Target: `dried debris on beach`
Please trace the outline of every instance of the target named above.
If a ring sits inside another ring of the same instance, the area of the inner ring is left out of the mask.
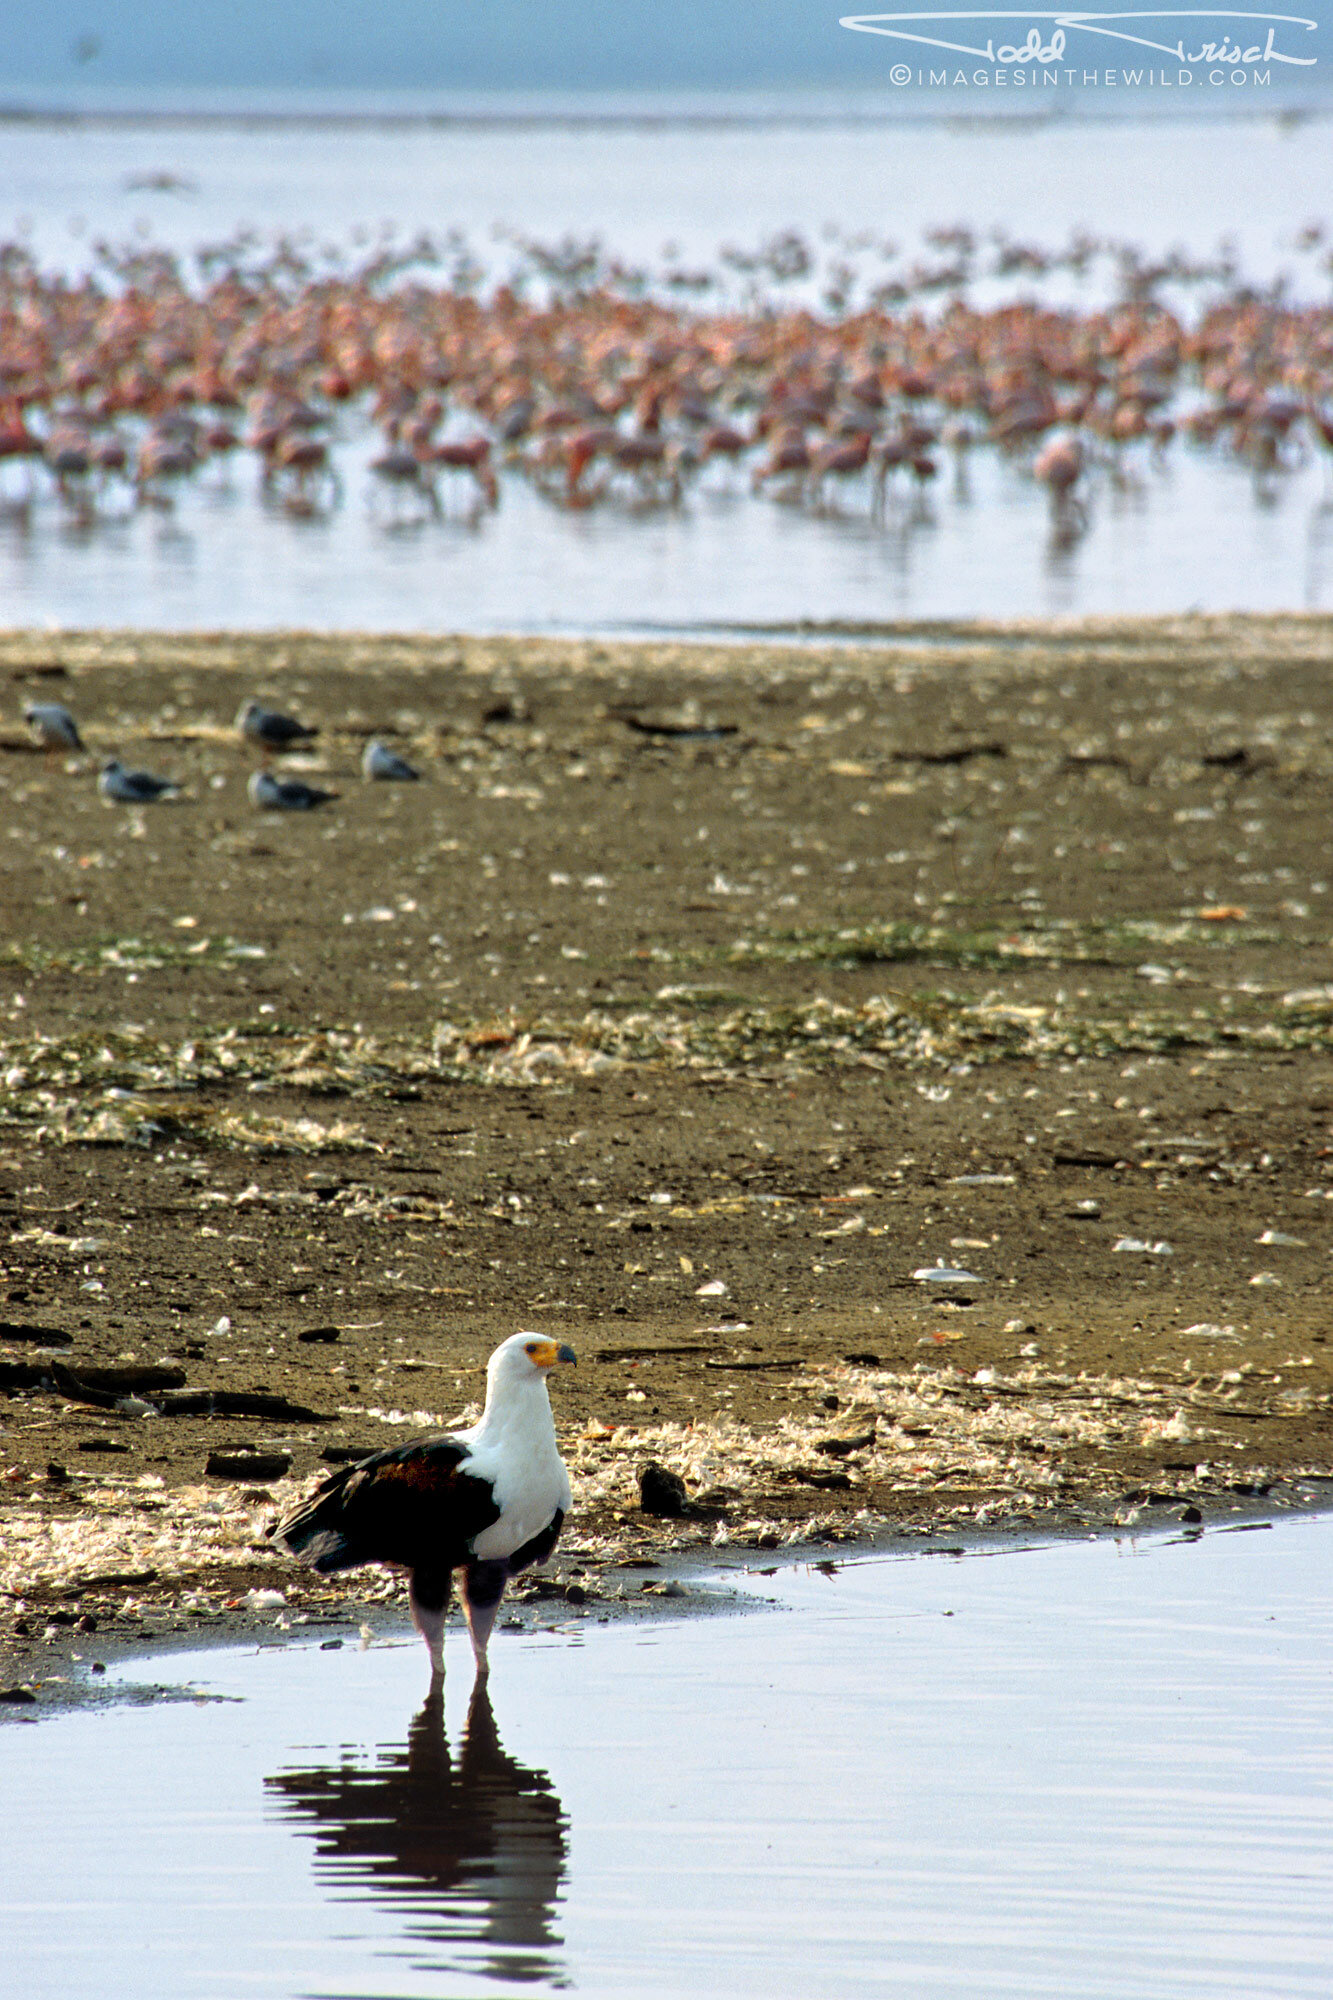
[[[1333,1163],[1326,802],[1333,762],[1327,621],[1295,617],[895,631],[853,643],[621,646],[610,642],[48,635],[0,639],[0,699],[57,691],[88,747],[52,756],[0,720],[6,926],[0,962],[0,1642],[24,1647],[52,1628],[139,1631],[241,1609],[304,1617],[348,1594],[293,1570],[263,1540],[265,1522],[328,1466],[466,1411],[494,1340],[530,1322],[574,1342],[583,1364],[558,1401],[579,1511],[554,1583],[586,1610],[671,1553],[1003,1525],[1102,1523],[1238,1497],[1313,1498],[1333,1467],[1325,1298]],[[256,818],[231,717],[255,691],[320,723],[299,763],[343,795],[319,814]],[[96,765],[113,748],[146,765],[165,740],[183,796],[151,811],[99,799]],[[423,773],[417,786],[362,786],[356,771],[371,734],[400,744]],[[640,1484],[650,1466],[684,1485],[679,1513],[645,1511]]]

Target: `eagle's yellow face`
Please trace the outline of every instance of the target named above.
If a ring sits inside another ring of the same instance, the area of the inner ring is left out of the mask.
[[[541,1337],[534,1337],[525,1343],[525,1352],[535,1368],[546,1370],[564,1363],[575,1364],[576,1357],[572,1347]]]

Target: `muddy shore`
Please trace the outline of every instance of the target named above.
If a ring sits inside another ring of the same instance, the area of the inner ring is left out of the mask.
[[[578,1505],[558,1574],[536,1585],[589,1613],[643,1562],[719,1547],[1077,1524],[1317,1496],[1333,1469],[1326,1284],[1333,1175],[1330,620],[1294,617],[920,629],[792,644],[85,634],[0,636],[0,1685],[34,1677],[52,1638],[132,1637],[239,1618],[343,1615],[375,1590],[309,1579],[262,1539],[275,1510],[331,1465],[469,1411],[489,1348],[520,1324],[557,1332],[580,1352],[555,1398]],[[314,749],[285,763],[341,796],[311,814],[256,813],[232,717],[251,693],[320,725]],[[149,810],[104,804],[94,774],[110,752],[183,781],[180,798]],[[57,757],[30,746],[20,712],[42,698],[70,706],[87,752]],[[364,783],[358,757],[373,733],[419,765],[419,784]],[[684,1518],[644,1515],[638,1478],[655,1461],[685,1480]]]

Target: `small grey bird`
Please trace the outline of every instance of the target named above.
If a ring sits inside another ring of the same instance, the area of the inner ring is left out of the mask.
[[[363,777],[368,780],[399,781],[414,781],[419,779],[420,772],[406,760],[390,749],[380,739],[371,739],[366,745],[362,755],[361,768]]]
[[[248,782],[248,795],[257,808],[275,810],[310,810],[339,797],[338,793],[307,784],[299,779],[280,779],[265,769],[253,772]]]
[[[46,749],[80,749],[84,747],[75,720],[68,709],[58,703],[31,703],[23,710],[24,717],[37,741]]]
[[[248,699],[237,713],[235,726],[243,739],[256,743],[268,751],[279,752],[294,748],[315,738],[319,734],[318,727],[305,724],[290,716],[265,709],[255,699]]]
[[[142,771],[127,770],[118,758],[109,758],[102,766],[97,782],[99,792],[104,798],[118,803],[135,804],[153,803],[175,794],[181,789],[177,782]]]

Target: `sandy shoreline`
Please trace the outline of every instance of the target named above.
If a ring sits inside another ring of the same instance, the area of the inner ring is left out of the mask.
[[[330,1463],[466,1409],[491,1345],[529,1323],[573,1341],[582,1362],[556,1409],[579,1500],[568,1565],[921,1531],[1114,1523],[1144,1508],[1312,1498],[1333,1464],[1325,1291],[1333,1184],[1328,786],[1333,773],[1332,622],[1296,618],[1136,621],[899,633],[890,645],[73,634],[0,636],[0,1549],[0,1683],[30,1676],[54,1619],[130,1637],[161,1621],[237,1616],[252,1590],[281,1590],[297,1615],[339,1605],[263,1544],[263,1523]],[[252,692],[322,725],[304,770],[342,796],[315,815],[255,814],[230,718]],[[147,813],[104,806],[92,778],[110,751],[185,781],[182,800]],[[90,748],[66,764],[28,749],[18,714],[34,697],[68,703]],[[638,1510],[638,1472],[653,1459],[686,1478],[691,1517],[657,1523]],[[421,785],[363,785],[356,760],[373,732],[421,764]],[[941,1262],[970,1277],[915,1279]]]
[[[951,1532],[926,1526],[863,1538],[813,1527],[773,1550],[743,1543],[721,1549],[643,1540],[639,1556],[575,1536],[542,1572],[529,1574],[507,1600],[493,1645],[492,1666],[501,1669],[510,1634],[574,1635],[615,1623],[753,1615],[775,1602],[740,1581],[770,1578],[803,1563],[832,1576],[851,1561],[990,1558],[1105,1536],[1137,1548],[1146,1540],[1196,1541],[1206,1535],[1266,1532],[1296,1514],[1327,1513],[1333,1500],[1333,1480],[1276,1482],[1262,1498],[1215,1493],[1200,1508],[1163,1497],[1133,1509],[1132,1519],[1091,1528],[1088,1517],[1048,1521],[1035,1531],[1012,1524]],[[47,1623],[42,1632],[7,1650],[0,1687],[0,1721],[32,1721],[69,1711],[199,1698],[198,1681],[180,1682],[171,1664],[181,1655],[312,1643],[324,1651],[400,1647],[419,1658],[424,1682],[429,1664],[408,1616],[402,1585],[363,1571],[356,1589],[311,1595],[267,1586],[212,1606],[166,1602],[141,1608],[134,1619],[111,1619],[88,1632],[75,1623]],[[458,1606],[453,1607],[446,1646],[447,1677],[470,1684],[475,1670]]]

